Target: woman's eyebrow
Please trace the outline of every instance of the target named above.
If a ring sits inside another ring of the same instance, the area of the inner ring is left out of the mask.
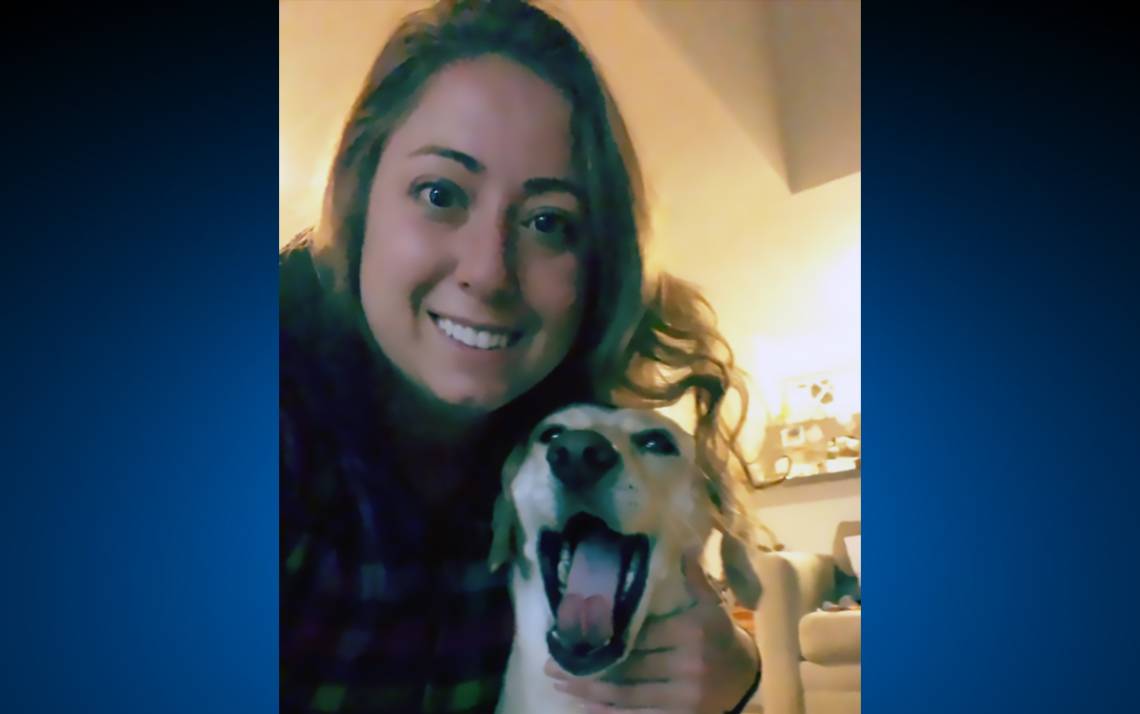
[[[412,152],[411,156],[430,155],[438,156],[452,160],[460,164],[470,172],[476,174],[482,173],[485,169],[482,163],[473,157],[460,151],[446,147],[437,145],[426,145]]]
[[[524,191],[529,195],[535,195],[554,192],[564,192],[572,195],[581,203],[585,203],[585,193],[576,183],[566,179],[540,177],[527,180],[524,184]]]
[[[524,182],[524,190],[527,195],[535,195],[554,192],[567,193],[575,197],[580,202],[585,203],[585,192],[575,183],[569,179],[550,177],[535,177]],[[470,172],[476,174],[485,172],[485,166],[477,159],[466,153],[440,145],[428,144],[412,152],[411,156],[432,155],[437,156],[457,162]]]

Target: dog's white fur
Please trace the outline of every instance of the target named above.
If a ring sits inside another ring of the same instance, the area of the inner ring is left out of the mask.
[[[693,438],[675,423],[654,411],[612,409],[580,404],[560,411],[539,423],[527,441],[516,448],[503,468],[503,490],[495,507],[494,538],[490,560],[492,569],[511,563],[511,595],[515,610],[516,634],[497,711],[503,714],[559,713],[581,710],[565,695],[557,691],[543,670],[549,656],[545,637],[554,622],[541,577],[537,548],[540,528],[561,529],[569,511],[585,511],[603,519],[611,529],[627,534],[643,533],[651,537],[652,547],[645,591],[635,611],[625,637],[626,648],[619,662],[628,656],[648,615],[662,616],[692,604],[680,566],[683,551],[704,545],[714,528],[724,532],[721,551],[728,580],[738,600],[754,606],[759,597],[759,586],[746,547],[726,523],[726,515],[714,506],[713,493],[722,505],[732,500],[719,475],[703,475],[695,466]],[[604,435],[621,456],[621,464],[586,495],[570,493],[552,473],[546,459],[547,446],[537,438],[554,424],[570,429],[589,429]],[[631,443],[632,435],[652,429],[664,429],[671,435],[680,455],[670,456],[644,452]]]

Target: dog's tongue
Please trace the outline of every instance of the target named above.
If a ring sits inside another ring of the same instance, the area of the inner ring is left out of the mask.
[[[583,642],[592,649],[605,644],[613,635],[613,613],[620,569],[619,539],[601,534],[591,534],[579,543],[574,553],[567,581],[567,586],[557,613],[557,624],[562,641],[571,645]]]

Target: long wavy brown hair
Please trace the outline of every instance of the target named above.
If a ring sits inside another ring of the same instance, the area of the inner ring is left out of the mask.
[[[712,309],[693,286],[665,273],[648,278],[642,255],[647,225],[642,176],[625,123],[593,62],[573,35],[549,13],[524,0],[444,0],[406,18],[380,51],[348,116],[329,174],[321,219],[310,243],[327,291],[349,311],[359,311],[359,272],[369,189],[387,139],[414,106],[426,81],[442,68],[457,61],[494,53],[520,63],[561,91],[571,103],[572,156],[585,188],[585,233],[589,242],[585,255],[584,314],[581,331],[564,363],[545,382],[581,383],[583,390],[538,387],[523,399],[532,418],[539,419],[570,395],[628,406],[659,408],[692,396],[694,430],[702,469],[709,475],[710,494],[730,523],[742,512],[740,488],[754,479],[739,441],[747,404],[747,391],[728,344],[718,331]],[[724,407],[733,395],[741,406],[731,418]]]

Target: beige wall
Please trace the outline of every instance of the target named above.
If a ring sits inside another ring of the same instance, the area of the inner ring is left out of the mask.
[[[760,520],[773,530],[788,550],[833,554],[837,526],[844,521],[861,521],[861,478],[850,478],[837,481],[786,485],[755,494],[756,513]]]
[[[835,544],[837,529],[841,523],[854,521],[861,522],[861,478],[844,478],[835,481],[788,484],[752,494],[753,515],[773,532],[786,551],[794,551],[834,555],[846,546]],[[705,569],[716,577],[721,577],[723,573],[719,551],[720,539],[714,532],[703,553]],[[762,534],[761,543],[769,544]]]

